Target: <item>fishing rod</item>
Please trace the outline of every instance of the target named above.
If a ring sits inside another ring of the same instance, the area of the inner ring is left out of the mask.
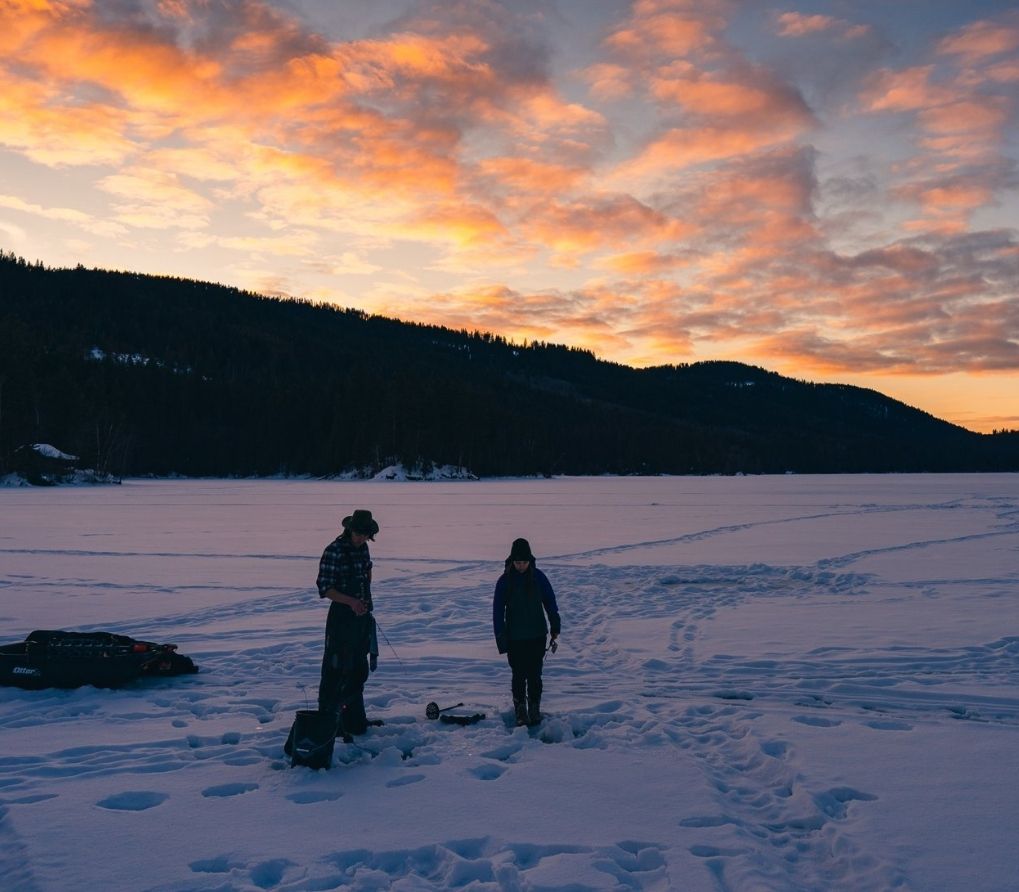
[[[404,669],[407,668],[405,663],[403,662],[395,648],[390,641],[380,625],[373,615],[373,618],[377,632],[380,634],[387,645],[393,653],[397,660]]]

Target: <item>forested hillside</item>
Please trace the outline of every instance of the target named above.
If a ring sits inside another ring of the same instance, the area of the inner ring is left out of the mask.
[[[514,345],[497,336],[401,322],[349,310],[265,297],[202,282],[87,269],[48,269],[6,254],[0,256],[0,472],[9,467],[16,449],[26,443],[49,442],[102,470],[121,475],[204,475],[335,474],[354,467],[380,468],[395,461],[460,465],[479,475],[637,473],[825,472],[1019,469],[1019,439],[1015,434],[977,435],[868,390],[840,385],[811,385],[737,363],[703,363],[638,370],[596,359],[590,352],[549,344]]]

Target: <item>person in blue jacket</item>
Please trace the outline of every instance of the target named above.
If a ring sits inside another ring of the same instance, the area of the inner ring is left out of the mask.
[[[561,631],[561,620],[554,592],[545,574],[537,568],[527,539],[519,538],[512,543],[510,555],[505,562],[505,569],[496,584],[493,603],[493,625],[498,651],[506,654],[512,671],[511,689],[517,725],[538,725],[541,720],[540,706],[543,688],[542,670],[548,635],[555,642]]]

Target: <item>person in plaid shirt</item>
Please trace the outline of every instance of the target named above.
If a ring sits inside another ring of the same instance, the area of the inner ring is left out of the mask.
[[[330,600],[318,698],[319,711],[336,714],[337,733],[346,736],[364,733],[367,727],[363,695],[364,686],[369,674],[369,660],[375,629],[372,613],[371,582],[372,563],[368,543],[380,529],[369,510],[359,509],[342,520],[343,533],[326,547],[320,561],[317,585],[321,598]],[[370,661],[374,665],[377,648]]]

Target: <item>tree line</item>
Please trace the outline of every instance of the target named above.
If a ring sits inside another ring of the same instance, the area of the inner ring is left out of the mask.
[[[201,281],[83,268],[51,269],[0,251],[0,471],[11,468],[17,448],[32,442],[50,442],[98,469],[118,475],[332,475],[354,468],[377,470],[391,463],[457,465],[482,476],[532,474],[804,472],[1008,470],[1019,468],[1019,438],[1015,433],[975,434],[868,390],[840,385],[812,385],[739,363],[712,362],[637,369],[597,359],[591,352],[544,342],[517,344],[489,333],[403,322],[348,309],[250,293]]]

